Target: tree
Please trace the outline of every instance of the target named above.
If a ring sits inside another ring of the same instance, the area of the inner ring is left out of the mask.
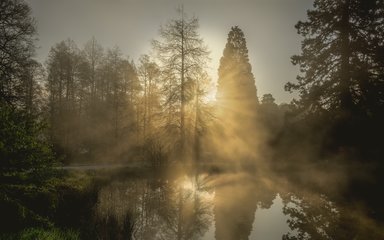
[[[324,126],[321,134],[317,131],[312,134],[325,151],[339,151],[340,147],[353,148],[363,154],[372,156],[364,159],[381,159],[380,154],[382,147],[380,143],[384,128],[382,124],[384,117],[384,54],[383,34],[384,26],[384,3],[380,1],[369,0],[365,1],[361,0],[315,0],[313,9],[308,12],[308,19],[304,22],[299,21],[295,27],[303,37],[301,54],[292,57],[292,63],[299,66],[301,74],[297,78],[297,83],[287,83],[285,87],[289,91],[299,91],[300,95],[298,106],[301,111],[307,126],[312,124],[314,130],[318,126]]]
[[[180,130],[180,139],[182,147],[186,138],[186,107],[189,101],[193,99],[191,92],[189,88],[195,80],[194,75],[206,66],[205,64],[208,59],[208,51],[197,31],[199,26],[197,17],[188,18],[181,8],[179,19],[172,19],[164,26],[160,27],[160,34],[161,40],[154,40],[152,43],[161,63],[161,67],[167,82],[166,87],[168,91],[165,102],[169,114],[179,113],[179,121],[172,123],[172,116],[168,116],[168,126],[175,124]]]
[[[107,107],[106,112],[109,112],[111,117],[110,121],[113,131],[113,135],[116,141],[121,134],[126,136],[127,132],[121,130],[131,130],[138,121],[138,114],[135,108],[138,104],[138,96],[140,88],[139,80],[138,80],[136,67],[128,60],[123,58],[121,50],[117,47],[107,50],[102,69],[102,76],[104,83],[103,92],[105,93],[103,98]]]
[[[22,77],[24,85],[24,87],[20,89],[21,99],[21,105],[26,112],[30,114],[36,114],[42,112],[46,105],[46,99],[44,96],[44,82],[46,78],[45,70],[43,66],[38,61],[31,60],[31,63],[24,69]]]
[[[275,100],[272,95],[273,94],[264,94],[262,98],[262,101],[261,101],[263,105],[276,105]]]
[[[211,80],[206,72],[198,72],[195,76],[195,80],[193,88],[193,92],[194,98],[191,115],[195,117],[192,120],[192,134],[194,138],[193,140],[193,144],[194,160],[198,163],[201,159],[201,155],[204,150],[202,147],[202,138],[205,137],[208,129],[208,124],[213,121],[213,116],[212,112],[213,112],[212,106],[204,100],[204,97],[207,96],[207,90],[211,82]]]
[[[295,27],[303,37],[301,54],[292,57],[293,64],[298,65],[302,74],[297,77],[298,83],[287,83],[286,91],[298,90],[300,94],[300,103],[302,108],[308,109],[312,112],[330,111],[344,115],[359,112],[365,112],[365,114],[377,114],[382,112],[384,104],[383,57],[383,31],[384,27],[383,20],[384,3],[380,1],[344,0],[340,1],[332,0],[315,0],[313,10],[308,11],[308,20],[304,22],[299,21]]]
[[[31,16],[31,12],[30,7],[21,0],[4,0],[0,2],[0,100],[17,105],[21,97],[19,92],[20,88],[24,89],[23,74],[25,69],[35,64],[31,59],[35,50],[34,42],[36,33],[35,24],[34,20]]]
[[[258,118],[257,120],[261,128],[259,129],[263,131],[263,139],[265,143],[269,144],[278,138],[284,126],[284,117],[285,113],[275,102],[275,98],[270,94],[264,94],[261,99],[261,103],[258,109]]]
[[[79,72],[80,59],[79,50],[73,40],[68,39],[57,44],[51,48],[47,63],[47,70],[48,74],[47,78],[47,88],[49,96],[49,114],[51,126],[51,131],[53,139],[56,143],[56,146],[65,151],[72,152],[68,150],[77,148],[78,142],[76,137],[80,136],[77,125],[78,123],[77,118],[80,114],[80,110],[78,102],[80,89],[79,87],[80,83]]]
[[[249,114],[253,114],[255,111],[258,104],[257,93],[254,77],[251,68],[248,57],[248,52],[245,39],[244,34],[240,28],[236,26],[231,28],[231,30],[228,35],[227,43],[223,52],[223,56],[220,60],[220,65],[218,71],[219,76],[217,90],[217,99],[219,106],[227,111],[233,111],[239,108],[245,111]]]
[[[3,224],[0,228],[0,232],[16,231],[26,227],[37,226],[48,226],[52,224],[48,219],[54,207],[53,192],[58,171],[54,167],[56,162],[48,139],[45,133],[46,126],[41,115],[42,90],[41,81],[44,76],[42,66],[32,59],[35,49],[34,43],[36,31],[30,8],[23,0],[1,0],[0,5],[0,210],[1,214],[0,219]]]
[[[103,59],[103,49],[101,45],[96,41],[95,37],[92,37],[92,39],[86,43],[86,44],[82,52],[84,61],[85,61],[86,65],[86,70],[85,70],[87,74],[83,74],[86,76],[88,84],[89,84],[91,100],[95,100],[97,93],[98,80],[97,77],[97,72],[100,67],[101,63]]]
[[[248,52],[245,39],[244,34],[240,28],[236,26],[231,28],[223,54],[218,71],[217,99],[218,117],[219,118],[218,125],[219,129],[215,132],[220,132],[224,136],[215,137],[219,139],[225,139],[225,142],[219,143],[221,150],[224,143],[226,147],[226,152],[223,157],[226,158],[230,155],[243,156],[239,158],[248,158],[253,155],[256,141],[255,135],[256,127],[256,112],[258,104],[257,92],[254,79],[248,57]],[[219,154],[224,154],[219,149]]]
[[[63,155],[65,160],[95,159],[102,155],[108,155],[105,151],[116,153],[116,159],[123,152],[128,150],[127,145],[133,135],[138,136],[139,131],[136,125],[139,121],[138,106],[141,88],[134,63],[128,59],[123,58],[121,50],[117,47],[104,51],[94,38],[87,42],[82,50],[78,49],[75,43],[69,39],[56,44],[51,50],[47,62],[47,83],[49,114],[51,125],[51,133],[57,150]]]
[[[159,82],[160,78],[160,71],[159,67],[156,63],[152,61],[148,55],[142,55],[139,60],[140,64],[138,68],[138,74],[141,81],[141,85],[143,86],[143,115],[142,119],[143,127],[143,135],[145,139],[153,133],[152,130],[154,126],[156,120],[155,115],[161,111],[160,106]]]

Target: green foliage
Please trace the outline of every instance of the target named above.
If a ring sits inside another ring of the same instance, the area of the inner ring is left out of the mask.
[[[49,226],[50,222],[48,219],[50,212],[54,206],[55,200],[54,190],[55,178],[59,173],[54,167],[55,165],[54,156],[51,150],[50,144],[44,136],[42,129],[44,125],[31,116],[22,111],[5,105],[0,105],[0,190],[1,222],[5,222],[0,227],[0,228],[9,231],[16,230],[25,226],[37,225],[42,226]]]
[[[21,232],[17,234],[0,234],[0,239],[17,240],[37,240],[35,239],[42,240],[76,240],[80,239],[79,234],[79,233],[72,230],[61,230],[56,228],[48,229],[32,228],[28,228],[30,229],[26,229]]]
[[[52,226],[49,218],[56,201],[54,186],[59,173],[55,168],[55,159],[49,141],[46,137],[45,132],[46,127],[42,120],[36,116],[41,95],[41,87],[38,83],[38,78],[43,76],[41,65],[32,59],[35,50],[34,39],[36,33],[34,20],[31,16],[31,8],[22,0],[6,0],[0,2],[0,119],[0,223],[0,232],[14,232],[29,226]]]
[[[49,143],[43,134],[43,124],[35,121],[32,117],[19,110],[3,105],[0,109],[0,177],[4,180],[12,181],[14,183],[40,183],[46,180],[54,171],[51,171],[50,167],[54,164],[54,157]]]

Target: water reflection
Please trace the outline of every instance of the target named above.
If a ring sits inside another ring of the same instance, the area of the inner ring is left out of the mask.
[[[383,227],[372,219],[367,217],[367,208],[363,211],[362,206],[358,206],[354,205],[350,206],[345,204],[336,206],[325,194],[316,194],[305,192],[298,195],[291,192],[287,192],[282,196],[284,204],[283,211],[289,217],[288,222],[289,226],[292,231],[283,235],[283,240],[312,239],[384,239],[384,234]]]
[[[362,224],[361,216],[350,212],[350,208],[341,207],[324,195],[298,189],[282,183],[248,173],[227,173],[223,174],[182,174],[177,177],[168,178],[154,177],[141,177],[117,179],[102,187],[98,193],[98,198],[95,208],[95,226],[97,239],[173,239],[181,240],[194,239],[215,239],[219,240],[240,239],[256,239],[260,232],[264,234],[261,239],[269,239],[280,231],[281,235],[277,239],[291,240],[296,239],[353,239],[359,236],[363,240],[368,236],[372,239],[379,239],[382,232],[366,224]],[[254,219],[262,211],[279,211],[272,217],[281,219],[272,219],[263,225],[263,219]],[[265,232],[265,224],[269,224],[268,228],[275,234]],[[281,226],[282,218],[286,225]]]
[[[184,176],[174,180],[164,179],[131,179],[114,182],[100,190],[96,209],[99,220],[103,226],[99,228],[99,232],[98,237],[102,239],[127,239],[128,235],[135,239],[197,239],[204,235],[211,223],[211,204],[212,194],[204,189],[204,177],[200,176],[193,178]]]
[[[296,230],[292,233],[288,233],[283,236],[283,240],[304,239],[337,239],[334,233],[338,225],[338,219],[340,218],[340,214],[336,206],[323,195],[314,195],[304,194],[300,197],[292,193],[287,193],[282,196],[284,204],[283,212],[290,217],[288,221],[290,229]]]
[[[258,206],[264,208],[270,208],[276,195],[271,189],[267,188],[265,184],[261,181],[257,181],[246,174],[231,174],[218,177],[215,183],[214,213],[215,227],[216,227],[215,236],[217,240],[241,239],[248,239],[252,230],[252,226],[256,210]]]

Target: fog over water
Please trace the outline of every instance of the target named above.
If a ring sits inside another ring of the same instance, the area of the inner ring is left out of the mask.
[[[1,0],[0,5],[0,214],[0,239],[26,240],[45,239],[70,240],[153,240],[217,240],[384,239],[384,160],[384,83],[384,2],[360,0],[214,0],[202,1],[165,0],[159,1],[139,0]]]

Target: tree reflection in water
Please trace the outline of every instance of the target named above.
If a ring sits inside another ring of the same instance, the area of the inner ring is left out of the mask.
[[[338,205],[323,194],[316,194],[302,191],[294,193],[291,192],[282,194],[283,204],[284,202],[283,213],[290,217],[288,221],[289,226],[293,232],[288,233],[283,236],[283,240],[312,239],[384,239],[384,233],[382,228],[375,222],[365,215],[367,211],[362,209],[361,206]]]
[[[243,239],[250,239],[256,235],[251,233],[256,231],[263,226],[254,224],[256,209],[270,209],[277,194],[282,198],[282,211],[288,218],[287,224],[292,230],[280,237],[285,240],[302,239],[383,239],[383,232],[377,224],[362,214],[365,210],[352,206],[345,206],[340,204],[323,194],[316,193],[287,184],[279,184],[277,180],[255,176],[254,174],[242,173],[202,174],[193,175],[185,173],[177,177],[169,178],[139,177],[112,181],[100,189],[97,203],[95,207],[95,226],[97,239],[175,239],[179,240],[196,239],[210,240],[213,236],[206,233],[214,234],[216,240]],[[285,231],[286,228],[273,230],[279,232]]]
[[[294,233],[288,233],[283,236],[283,240],[304,239],[335,239],[334,232],[340,215],[334,204],[327,199],[324,195],[316,196],[303,196],[299,197],[291,193],[287,193],[282,195],[284,205],[283,212],[291,218],[288,221],[289,227],[293,230],[295,230]]]
[[[277,194],[267,187],[263,181],[258,181],[247,174],[227,174],[216,179],[215,186],[214,213],[215,227],[215,236],[217,240],[238,239],[248,239],[252,230],[252,225],[254,221],[255,214],[257,207],[266,208],[270,208],[275,197]]]
[[[160,179],[154,180],[142,179],[128,180],[120,182],[114,182],[100,190],[97,206],[97,212],[99,228],[98,237],[101,239],[125,239],[129,238],[140,239],[198,239],[208,230],[211,218],[210,215],[210,194],[203,190],[204,178],[200,176],[193,178],[184,176],[175,180]]]

